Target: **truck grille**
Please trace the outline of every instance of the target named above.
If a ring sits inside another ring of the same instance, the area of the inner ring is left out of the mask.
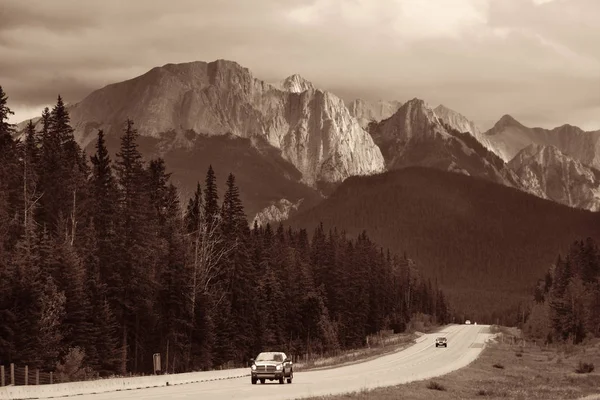
[[[269,365],[270,366],[266,366],[262,365],[264,366],[257,366],[257,372],[275,372],[276,368],[275,366]]]

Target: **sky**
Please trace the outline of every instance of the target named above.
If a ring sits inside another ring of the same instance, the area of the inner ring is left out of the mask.
[[[53,104],[59,93],[67,103],[76,103],[96,89],[143,74],[151,68],[169,63],[223,59],[233,60],[250,69],[256,78],[273,83],[297,72],[319,88],[332,91],[347,100],[355,98],[406,101],[418,96],[434,107],[441,103],[471,118],[485,131],[503,115],[508,113],[526,125],[550,128],[568,123],[589,130],[600,130],[600,0],[171,0],[167,1],[79,0],[0,0],[0,83],[9,97],[9,105],[16,114],[10,120],[16,122],[39,115],[44,106]]]

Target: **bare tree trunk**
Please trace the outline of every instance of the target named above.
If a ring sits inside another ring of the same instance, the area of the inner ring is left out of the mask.
[[[139,344],[139,335],[140,325],[139,318],[138,314],[136,314],[136,318],[135,337],[134,360],[134,365],[133,369],[137,374],[138,370],[138,364]]]
[[[121,364],[121,373],[124,377],[125,376],[127,369],[127,329],[126,322],[124,322],[123,329],[122,345]]]
[[[25,234],[27,238],[28,232],[27,228],[28,224],[28,205],[27,184],[27,153],[24,158],[24,183],[23,187],[24,201],[24,222]]]
[[[76,189],[74,189],[73,192],[73,205],[71,217],[72,226],[71,227],[71,239],[70,243],[72,247],[73,246],[76,232],[76,223],[77,225],[76,218]]]
[[[194,242],[194,262],[189,297],[190,295],[190,309],[192,313],[192,324],[190,332],[186,361],[189,362],[191,357],[193,333],[195,328],[196,318],[196,306],[198,295],[202,294],[206,295],[214,293],[213,283],[222,275],[222,260],[234,249],[236,245],[227,247],[223,246],[224,240],[221,234],[221,220],[217,217],[208,225],[204,220],[204,216],[201,215],[198,221],[197,230],[191,234],[195,235]],[[220,296],[215,302],[214,307],[216,307],[225,296]]]

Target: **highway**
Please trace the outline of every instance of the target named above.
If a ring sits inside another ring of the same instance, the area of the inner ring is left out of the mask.
[[[125,398],[130,399],[175,400],[208,399],[214,400],[233,399],[295,399],[314,396],[343,393],[384,386],[390,386],[442,375],[463,367],[474,361],[483,349],[485,341],[492,336],[487,325],[451,325],[440,332],[421,336],[415,345],[398,352],[386,355],[376,359],[336,368],[301,372],[295,372],[293,383],[281,385],[275,381],[269,383],[252,385],[249,377],[213,381],[173,386],[77,396],[77,400],[112,400]],[[448,348],[435,348],[435,337],[445,335],[448,339]]]

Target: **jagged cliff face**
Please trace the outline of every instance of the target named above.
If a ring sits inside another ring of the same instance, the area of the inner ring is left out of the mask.
[[[273,223],[287,220],[297,212],[303,201],[303,198],[294,203],[286,199],[281,199],[280,201],[274,202],[256,214],[252,222],[252,226],[255,222],[260,226],[264,226],[268,223],[274,224]]]
[[[398,101],[369,101],[361,99],[356,99],[348,104],[348,108],[352,116],[355,117],[361,126],[366,129],[371,122],[378,122],[392,116],[402,105],[402,103]]]
[[[483,178],[509,186],[523,189],[518,177],[510,170],[502,160],[493,153],[489,151],[470,134],[457,131],[446,125],[424,101],[419,99],[413,99],[405,104],[390,118],[379,123],[371,125],[370,131],[375,141],[380,147],[385,158],[388,169],[393,169],[411,166],[418,166],[431,167]]]
[[[468,132],[480,142],[484,147],[498,155],[500,155],[486,135],[482,134],[476,124],[461,114],[443,105],[440,105],[434,109],[434,112],[438,117],[443,122],[459,132]]]
[[[330,93],[315,89],[311,83],[296,75],[289,77],[278,87],[254,78],[248,70],[234,62],[219,60],[211,63],[197,62],[182,64],[170,64],[152,69],[147,73],[131,80],[111,85],[96,91],[69,109],[77,140],[85,147],[95,138],[97,129],[104,129],[108,135],[119,135],[126,117],[133,119],[141,135],[159,137],[162,132],[174,131],[177,139],[184,143],[183,133],[190,131],[212,135],[232,134],[245,138],[260,137],[282,152],[282,156],[289,161],[302,173],[303,181],[311,185],[321,182],[338,182],[350,176],[370,174],[383,171],[384,161],[380,151],[368,134],[349,113],[342,100]]]
[[[515,171],[525,185],[544,193],[548,199],[573,207],[588,209],[594,211],[600,211],[600,171],[584,165],[580,162],[564,154],[556,146],[534,145],[522,149],[509,164],[510,168]]]
[[[600,168],[600,131],[586,132],[577,127],[566,125],[549,130],[540,128],[528,128],[509,115],[504,115],[490,130],[484,133],[487,138],[497,150],[499,155],[507,162],[511,160],[522,150],[532,144],[556,147],[563,153],[574,159],[598,169]]]

